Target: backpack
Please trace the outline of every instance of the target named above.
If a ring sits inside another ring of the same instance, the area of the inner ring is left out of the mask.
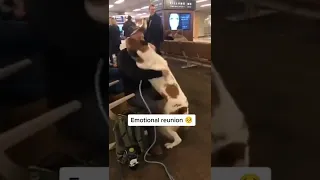
[[[116,121],[113,129],[115,137],[116,145],[116,151],[117,161],[121,164],[123,164],[130,163],[129,166],[130,166],[132,158],[129,154],[135,153],[136,157],[137,160],[140,154],[144,154],[149,147],[148,136],[148,134],[146,128],[141,126],[139,127],[133,127],[128,126],[128,120],[127,115],[133,113],[127,113],[125,114],[119,114],[118,116],[118,120]],[[134,149],[134,152],[130,150]]]

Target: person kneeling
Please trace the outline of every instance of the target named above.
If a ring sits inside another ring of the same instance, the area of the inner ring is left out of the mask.
[[[152,114],[160,114],[163,112],[159,108],[157,102],[158,97],[161,97],[159,93],[154,90],[152,86],[148,80],[151,79],[161,77],[164,75],[161,71],[148,70],[144,70],[137,67],[136,62],[130,55],[126,48],[121,50],[118,56],[118,67],[121,75],[125,96],[135,92],[135,96],[128,101],[129,105],[142,109],[146,109],[146,106],[143,101],[140,95],[139,88],[140,81],[142,81],[141,88],[143,98],[148,105],[150,110]],[[162,149],[157,142],[151,150],[151,154],[158,155],[162,155]],[[154,139],[154,127],[148,127],[149,137],[150,138],[149,142],[152,143]],[[143,33],[139,32],[135,32],[129,37],[137,39],[143,39]]]

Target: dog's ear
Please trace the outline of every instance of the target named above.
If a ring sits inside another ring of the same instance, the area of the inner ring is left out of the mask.
[[[148,42],[147,42],[144,40],[140,40],[141,45],[146,46],[148,46]]]

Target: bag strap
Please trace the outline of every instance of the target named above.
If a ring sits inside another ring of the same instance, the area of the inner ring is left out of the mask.
[[[119,123],[119,129],[121,137],[126,148],[131,147],[137,145],[137,143],[134,137],[135,135],[133,133],[132,128],[134,127],[129,127],[127,122],[127,118],[121,118],[118,123]]]

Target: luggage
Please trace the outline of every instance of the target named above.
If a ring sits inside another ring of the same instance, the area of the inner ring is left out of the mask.
[[[120,164],[129,164],[130,169],[131,168],[136,168],[139,163],[138,161],[141,154],[143,156],[146,151],[149,147],[148,137],[148,133],[146,129],[146,127],[132,127],[128,126],[128,122],[127,115],[133,113],[124,113],[126,114],[122,114],[118,115],[118,119],[119,118],[115,124],[113,129],[115,137],[116,143],[116,151],[117,159]]]

